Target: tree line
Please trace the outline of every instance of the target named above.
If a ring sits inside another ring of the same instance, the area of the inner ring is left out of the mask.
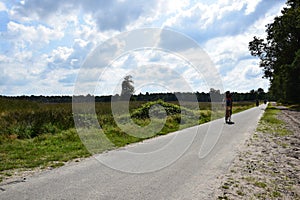
[[[225,95],[218,90],[211,88],[210,92],[204,93],[206,92],[186,92],[154,93],[150,93],[146,92],[145,94],[139,93],[141,94],[133,94],[129,97],[131,101],[151,101],[162,100],[168,102],[177,101],[180,99],[186,101],[195,101],[195,99],[200,102],[223,101]],[[4,98],[14,100],[23,100],[39,102],[46,103],[72,103],[73,96],[45,96],[41,95],[37,96],[33,95],[29,96],[22,95],[24,96],[15,96],[11,97],[7,96],[0,96],[0,98]],[[232,92],[234,101],[245,101],[266,100],[272,100],[273,98],[260,87],[259,89],[255,90],[254,89],[246,93]],[[122,95],[116,94],[114,95],[96,96],[88,94],[89,95],[76,96],[75,100],[76,99],[80,102],[85,101],[106,102],[110,102],[114,100],[123,100]]]
[[[259,58],[260,62],[259,66],[263,68],[264,74],[264,78],[270,79],[270,86],[269,90],[272,96],[273,96],[278,100],[288,103],[300,103],[300,0],[288,0],[286,4],[287,6],[281,12],[281,16],[275,17],[274,21],[266,26],[267,38],[260,38],[255,36],[249,44],[249,48],[251,55]]]

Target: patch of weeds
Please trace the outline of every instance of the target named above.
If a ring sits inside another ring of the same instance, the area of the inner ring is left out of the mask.
[[[230,199],[226,196],[218,196],[218,199],[221,200],[227,200]]]
[[[283,146],[281,147],[286,148],[290,146],[286,143],[279,141],[275,142],[280,146]]]
[[[269,162],[268,161],[267,166],[272,167],[274,166],[274,163],[273,162]]]
[[[257,181],[258,182],[254,182],[254,185],[257,187],[262,188],[266,188],[267,186],[267,184],[266,183]]]
[[[268,107],[265,112],[261,119],[266,122],[270,124],[282,124],[283,122],[275,117],[276,116],[280,113],[280,110],[278,110],[272,107]]]
[[[278,191],[273,191],[272,193],[272,197],[275,198],[282,197],[281,193]]]
[[[222,188],[225,189],[229,189],[229,185],[223,185]]]
[[[250,183],[252,182],[255,182],[256,179],[254,177],[248,176],[247,177],[243,177],[241,178]]]
[[[237,193],[239,196],[244,196],[246,194],[244,193],[240,190],[238,190]]]
[[[266,199],[266,195],[267,197],[266,193],[255,193],[254,196],[258,199]]]
[[[292,134],[293,133],[289,130],[283,127],[281,127],[277,129],[276,132],[277,133],[276,136],[283,137],[287,136]]]
[[[50,165],[50,167],[55,168],[59,167],[64,166],[64,163],[62,162],[54,162],[54,163]]]
[[[264,133],[272,134],[273,135],[279,137],[283,137],[292,134],[292,132],[284,127],[285,125],[285,123],[277,118],[278,114],[280,114],[281,111],[269,105],[264,114],[260,120],[257,129],[257,131]]]
[[[11,172],[7,172],[3,171],[4,172],[0,172],[0,182],[2,182],[5,178],[10,177],[13,175]]]
[[[258,140],[259,138],[258,134],[256,133],[254,133],[252,138],[255,140]]]
[[[296,104],[298,105],[292,105],[288,106],[289,108],[289,109],[297,111],[300,111],[300,104]]]
[[[228,189],[236,182],[232,179],[234,178],[229,178],[227,182],[225,182],[222,186],[223,189]]]

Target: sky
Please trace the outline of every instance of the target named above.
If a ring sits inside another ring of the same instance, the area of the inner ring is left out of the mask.
[[[265,26],[273,21],[274,17],[279,15],[285,4],[284,0],[172,0],[167,1],[159,0],[142,1],[138,0],[68,0],[60,1],[46,0],[0,0],[0,95],[14,96],[21,95],[72,95],[76,93],[93,93],[99,95],[107,95],[120,93],[122,80],[127,75],[132,75],[136,93],[155,92],[181,92],[193,91],[206,92],[213,87],[222,91],[229,90],[239,92],[248,92],[253,89],[263,88],[267,92],[269,85],[269,81],[262,78],[263,72],[259,66],[259,60],[251,56],[248,50],[248,44],[255,36],[266,37]],[[194,66],[196,61],[200,66]]]

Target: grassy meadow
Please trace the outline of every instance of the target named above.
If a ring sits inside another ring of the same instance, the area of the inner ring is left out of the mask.
[[[13,175],[14,171],[26,170],[36,168],[56,167],[64,165],[65,162],[76,158],[89,157],[91,154],[84,146],[75,128],[72,107],[72,103],[40,103],[31,101],[19,100],[14,100],[7,98],[0,98],[0,181],[7,177]],[[131,127],[126,125],[120,128],[115,121],[127,121],[129,116],[121,115],[114,119],[111,108],[111,102],[97,102],[95,105],[97,120],[107,138],[114,144],[98,148],[98,153],[107,150],[127,145],[131,143],[138,142],[151,137],[162,135],[184,128],[207,122],[213,119],[225,116],[221,105],[217,105],[215,110],[211,110],[211,104],[208,102],[199,102],[200,111],[195,110],[192,103],[185,103],[184,107],[178,105],[178,102],[166,102],[160,101],[150,102],[132,101],[129,105],[130,117],[135,123],[142,127],[150,124],[149,110],[152,105],[151,112],[155,114],[154,124],[163,121],[164,123],[161,129],[153,135],[139,135],[136,137],[125,133],[126,128],[131,129]],[[254,106],[254,102],[235,102],[233,108],[233,113],[247,109]],[[162,119],[164,115],[155,105],[159,105],[165,108],[166,118]],[[84,115],[78,117],[84,125],[89,122]]]

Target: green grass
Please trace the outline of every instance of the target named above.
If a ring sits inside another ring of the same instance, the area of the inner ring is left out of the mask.
[[[232,110],[233,114],[243,111],[247,109],[249,109],[253,107],[255,107],[255,102],[233,102],[233,106]]]
[[[257,182],[254,183],[255,186],[261,188],[266,188],[267,186],[267,184],[266,183],[257,181]]]
[[[293,104],[291,105],[285,105],[291,110],[300,111],[300,104]]]
[[[178,102],[174,102],[168,103],[160,101],[154,102],[130,102],[129,108],[131,117],[135,123],[142,127],[149,125],[150,121],[148,114],[149,108],[153,105],[158,104],[162,106],[166,109],[167,117],[161,129],[155,130],[159,125],[161,113],[159,109],[151,109],[159,119],[154,119],[153,129],[155,134],[150,135],[146,132],[136,136],[126,134],[116,123],[111,110],[111,103],[95,103],[97,119],[103,131],[101,135],[97,129],[88,130],[79,136],[74,126],[72,108],[72,104],[67,103],[53,104],[49,104],[15,100],[0,99],[0,181],[12,175],[14,170],[24,170],[36,168],[57,167],[64,165],[65,162],[76,158],[87,157],[94,153],[100,153],[104,151],[120,147],[152,137],[162,135],[195,125],[207,122],[214,118],[224,117],[224,112],[221,105],[217,105],[217,111],[211,111],[211,104],[207,102],[199,103],[200,112],[194,110],[195,103],[186,103],[184,108],[178,106]],[[234,105],[234,112],[241,111],[255,105],[248,102]],[[92,116],[86,115],[79,115],[82,125],[89,125]],[[88,151],[82,141],[89,146]],[[131,127],[125,123],[125,126]]]
[[[285,123],[277,118],[281,111],[272,106],[268,106],[264,114],[260,120],[259,124],[257,128],[257,131],[265,133],[273,134],[273,135],[281,137],[286,136],[291,134],[292,132],[285,128]]]
[[[242,190],[237,190],[237,194],[240,196],[244,196],[246,194],[241,191]]]
[[[24,140],[16,139],[2,139],[1,150],[0,171],[8,170],[16,168],[31,168],[39,166],[46,167],[52,165],[54,161],[58,161],[63,162],[76,158],[89,156],[90,154],[85,148],[80,139],[75,129],[71,129],[69,130],[60,132],[54,135],[48,134],[41,135],[32,139],[22,139]]]
[[[278,191],[273,191],[271,196],[274,198],[277,198],[282,197],[281,193]]]
[[[222,188],[224,189],[228,189],[231,188],[227,185],[223,185]]]

